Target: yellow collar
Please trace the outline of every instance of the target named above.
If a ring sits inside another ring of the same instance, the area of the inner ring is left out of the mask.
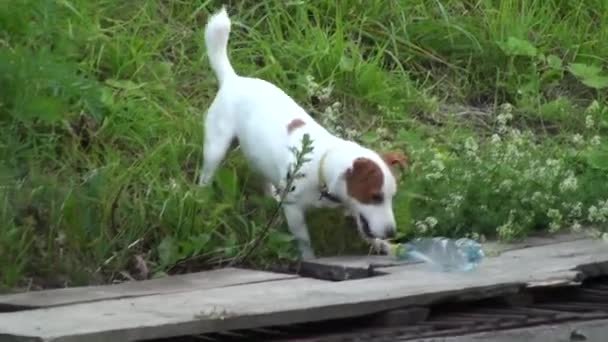
[[[318,169],[318,177],[319,185],[321,189],[326,189],[327,187],[326,181],[324,175],[324,166],[325,160],[331,149],[327,149],[323,154],[320,159]]]

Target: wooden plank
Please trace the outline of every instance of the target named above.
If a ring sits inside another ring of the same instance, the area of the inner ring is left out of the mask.
[[[498,257],[487,259],[477,271],[466,273],[448,273],[432,272],[423,264],[396,267],[387,275],[342,282],[330,282],[312,279],[294,279],[168,294],[110,300],[28,311],[0,314],[0,333],[17,341],[106,341],[111,340],[132,341],[226,330],[250,328],[356,316],[411,305],[423,306],[449,299],[476,298],[506,293],[516,293],[522,288],[548,282],[561,284],[578,283],[585,277],[582,270],[587,269],[600,274],[608,274],[608,245],[604,241],[588,239],[506,252]]]
[[[386,267],[390,267],[407,265],[419,263],[405,260],[398,260],[393,257],[382,255],[369,255],[365,256],[349,255],[344,256],[328,257],[320,258],[313,260],[307,262],[313,264],[339,266],[350,268],[367,269],[371,268],[374,269],[380,269]]]
[[[372,267],[365,268],[353,267],[347,267],[340,265],[331,265],[308,262],[301,262],[298,274],[304,277],[308,277],[318,279],[334,281],[343,281],[355,279],[367,278],[374,275]]]
[[[490,257],[495,257],[505,252],[533,247],[537,247],[542,246],[591,238],[591,233],[586,231],[578,233],[565,233],[548,236],[541,235],[529,237],[523,241],[509,243],[505,243],[493,241],[487,242],[483,244],[484,253]],[[380,271],[384,268],[388,268],[419,263],[418,261],[404,260],[397,260],[393,257],[382,255],[370,255],[364,256],[351,255],[341,256],[319,258],[308,262],[311,264],[338,266],[353,268],[365,269],[372,268]]]
[[[478,342],[517,342],[521,341],[532,342],[569,342],[574,341],[597,342],[605,342],[608,331],[608,320],[592,320],[594,321],[573,322],[569,322],[552,325],[544,325],[526,328],[503,330],[449,337],[440,337],[426,338],[414,340],[411,342],[469,342],[473,341]]]
[[[20,293],[0,296],[0,311],[17,311],[10,308],[27,309],[47,307],[111,299],[126,298],[149,295],[164,294],[186,291],[216,288],[245,284],[295,278],[296,276],[286,274],[229,268],[214,270],[140,281],[131,281],[113,285],[77,287]]]
[[[492,241],[485,242],[483,245],[484,252],[490,256],[496,256],[504,252],[509,251],[554,244],[592,238],[594,233],[589,230],[585,230],[575,233],[562,233],[546,235],[546,234],[528,237],[522,241],[507,243]]]

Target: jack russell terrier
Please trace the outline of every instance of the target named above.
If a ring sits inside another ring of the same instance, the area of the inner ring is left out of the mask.
[[[305,176],[295,180],[283,206],[283,211],[290,231],[296,239],[302,259],[311,259],[315,257],[304,215],[308,209],[326,207],[335,208],[341,206],[355,218],[358,229],[363,238],[373,245],[377,239],[386,239],[395,236],[396,226],[391,202],[397,190],[397,183],[390,167],[407,164],[407,159],[403,154],[393,152],[381,155],[356,143],[334,136],[312,118],[290,97],[283,91],[267,81],[237,75],[229,60],[227,46],[232,24],[224,7],[211,16],[205,29],[205,41],[209,61],[219,83],[219,90],[208,110],[204,127],[204,155],[199,184],[204,187],[209,184],[233,141],[237,140],[249,164],[267,180],[267,191],[274,193],[284,185],[286,175],[296,159],[290,148],[300,148],[304,134],[308,134],[314,146],[308,162],[303,164],[300,170]]]

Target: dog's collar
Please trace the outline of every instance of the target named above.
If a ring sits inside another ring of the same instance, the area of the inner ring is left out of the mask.
[[[330,193],[328,187],[327,183],[324,176],[324,166],[325,160],[331,149],[331,148],[325,151],[321,157],[319,162],[318,171],[318,175],[319,189],[320,195],[319,199],[326,199],[335,203],[341,203],[341,200],[336,196]]]

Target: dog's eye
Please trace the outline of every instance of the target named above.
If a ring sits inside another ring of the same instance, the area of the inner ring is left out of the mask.
[[[383,202],[384,198],[383,194],[379,193],[377,194],[372,195],[372,199],[371,197],[372,202],[377,203],[379,203],[378,204]]]

